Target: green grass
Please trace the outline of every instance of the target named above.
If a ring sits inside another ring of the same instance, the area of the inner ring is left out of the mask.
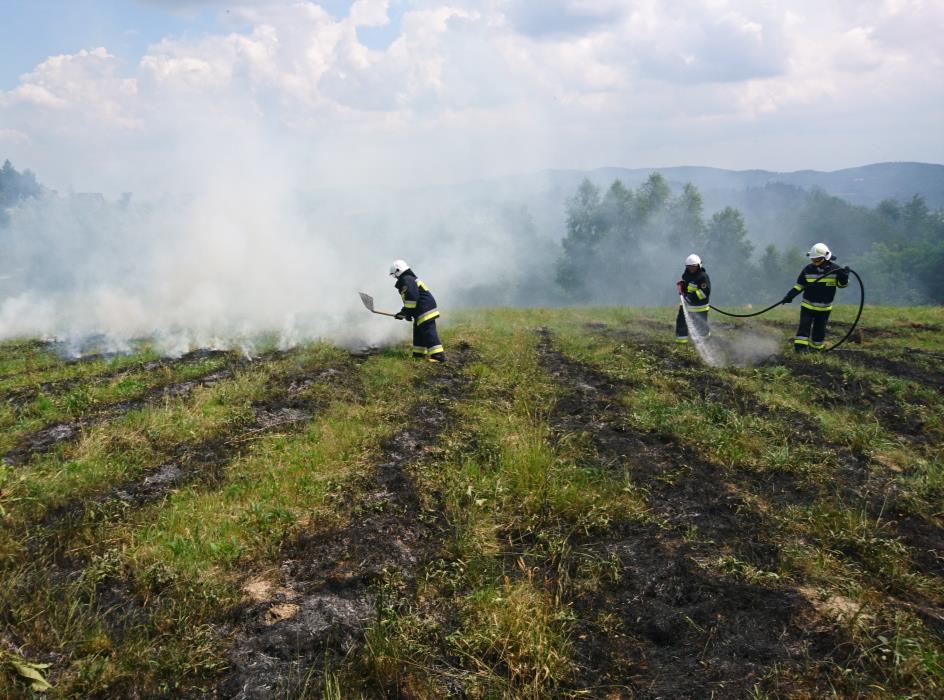
[[[220,357],[146,370],[155,354],[145,345],[129,356],[66,364],[44,347],[19,341],[0,342],[0,391],[17,398],[0,406],[0,450],[9,451],[38,429],[59,421],[88,420],[77,436],[18,465],[0,463],[0,697],[105,697],[207,695],[227,675],[233,627],[242,624],[250,584],[278,587],[287,549],[298,536],[347,532],[370,507],[373,475],[391,436],[420,419],[427,400],[450,417],[404,467],[429,540],[414,571],[387,570],[369,585],[375,613],[353,644],[283,682],[286,697],[505,697],[578,697],[619,690],[602,676],[596,691],[583,683],[594,675],[581,651],[588,628],[611,638],[615,656],[641,642],[604,594],[631,583],[608,542],[642,531],[709,581],[794,593],[807,605],[797,628],[824,634],[836,645],[835,653],[764,666],[753,687],[757,697],[933,697],[944,692],[944,579],[933,559],[944,526],[944,401],[932,380],[943,372],[933,353],[944,353],[944,309],[867,308],[855,354],[794,358],[790,344],[798,309],[780,307],[760,321],[738,321],[733,326],[779,333],[785,357],[754,367],[709,368],[672,342],[675,309],[486,310],[454,315],[443,336],[453,361],[460,342],[471,345],[464,366],[433,367],[408,361],[406,345],[389,349],[360,362],[328,344],[314,344],[237,368],[230,377],[187,394],[150,400],[125,413],[112,408],[224,366],[234,358]],[[562,423],[561,402],[574,389],[542,363],[539,328],[548,328],[552,349],[580,367],[611,379],[607,427],[648,440],[667,459],[646,483],[636,478],[628,463],[599,451],[592,415]],[[779,554],[764,565],[743,553],[743,541],[710,538],[690,521],[668,521],[663,510],[692,476],[694,463],[737,498],[746,535]],[[144,503],[120,495],[167,462],[181,465],[188,477]],[[314,380],[292,394],[290,406],[306,406],[311,418],[265,430],[257,423],[260,408],[283,403],[298,376]],[[460,373],[447,400],[426,391],[443,371]],[[850,321],[856,309],[842,305],[833,319]]]

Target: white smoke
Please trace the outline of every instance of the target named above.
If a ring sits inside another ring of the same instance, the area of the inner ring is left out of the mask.
[[[127,349],[134,338],[151,338],[162,351],[176,355],[196,347],[251,347],[259,336],[274,337],[281,347],[312,339],[326,339],[345,345],[373,344],[409,337],[409,326],[367,312],[356,293],[365,290],[376,298],[378,309],[397,311],[401,302],[386,271],[393,258],[406,258],[435,293],[448,323],[450,307],[476,304],[469,294],[491,289],[487,303],[508,303],[521,267],[539,258],[494,203],[474,205],[455,200],[445,191],[300,191],[297,163],[270,150],[264,135],[229,117],[206,140],[191,132],[184,148],[168,155],[179,162],[180,182],[173,183],[186,194],[167,195],[151,201],[127,200],[108,201],[100,195],[49,194],[11,208],[4,240],[7,279],[0,281],[0,338],[35,336],[58,339],[77,352]]]
[[[121,77],[118,61],[105,48],[50,58],[22,79],[21,87],[0,95],[0,115],[29,135],[29,151],[37,160],[17,161],[44,181],[44,162],[63,181],[85,189],[101,189],[105,195],[55,194],[22,202],[8,212],[0,266],[0,337],[37,336],[59,339],[77,349],[96,337],[100,348],[120,349],[136,338],[152,338],[167,352],[182,352],[193,347],[245,347],[264,334],[285,345],[319,337],[350,346],[409,337],[409,326],[365,311],[356,292],[372,293],[380,310],[397,311],[400,302],[386,269],[394,258],[407,259],[436,295],[446,324],[456,305],[509,303],[522,267],[554,259],[553,246],[538,250],[502,212],[502,202],[461,202],[443,190],[343,186],[352,180],[397,182],[397,172],[428,181],[472,151],[461,137],[464,121],[443,132],[412,111],[440,81],[437,75],[416,74],[428,51],[441,50],[452,12],[411,13],[400,41],[382,56],[357,43],[356,27],[383,23],[386,3],[358,2],[347,18],[336,20],[316,5],[291,3],[238,11],[253,29],[191,41],[167,39],[149,48],[131,77]],[[384,97],[379,104],[359,105],[349,92]],[[547,230],[542,241],[559,241],[560,230]],[[440,140],[452,150],[431,158]],[[544,272],[549,288],[554,278],[548,262]],[[451,92],[438,97],[449,105]]]

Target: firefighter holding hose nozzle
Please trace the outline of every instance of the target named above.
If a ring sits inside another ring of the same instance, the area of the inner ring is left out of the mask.
[[[710,334],[708,323],[709,299],[711,291],[711,285],[709,277],[702,264],[702,260],[698,255],[693,253],[685,259],[685,269],[680,280],[676,284],[679,295],[682,297],[695,326],[693,332],[703,338],[708,338]],[[676,343],[683,344],[687,343],[689,338],[689,330],[684,309],[681,303],[680,304],[676,320]]]
[[[849,268],[840,266],[835,262],[836,258],[825,243],[816,243],[807,254],[811,263],[804,267],[792,289],[783,297],[782,304],[791,303],[796,296],[803,292],[798,330],[794,339],[794,348],[796,352],[822,351],[825,347],[826,325],[832,309],[832,304],[837,288],[844,288],[848,286],[849,276]]]

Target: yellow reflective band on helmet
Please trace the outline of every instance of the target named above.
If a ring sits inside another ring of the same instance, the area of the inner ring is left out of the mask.
[[[431,355],[441,353],[444,351],[442,345],[437,345],[430,348],[429,348],[427,352]]]
[[[418,325],[422,324],[439,316],[440,314],[436,308],[419,316],[416,320],[416,324]]]

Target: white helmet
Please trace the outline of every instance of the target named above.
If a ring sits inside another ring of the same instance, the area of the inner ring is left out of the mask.
[[[806,255],[810,258],[817,258],[821,257],[829,261],[832,257],[832,254],[828,246],[824,243],[816,243]]]
[[[405,271],[410,267],[408,263],[401,259],[396,259],[390,267],[389,274],[397,279]]]
[[[700,266],[702,262],[701,258],[697,254],[693,254],[689,255],[685,260],[685,265],[688,266],[692,265],[696,265]]]

